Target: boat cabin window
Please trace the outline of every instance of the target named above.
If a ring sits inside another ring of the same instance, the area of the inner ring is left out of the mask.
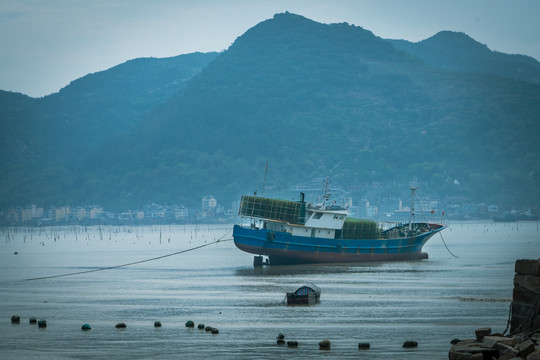
[[[314,213],[313,218],[314,219],[320,219],[322,217],[323,213],[322,212],[320,213]]]

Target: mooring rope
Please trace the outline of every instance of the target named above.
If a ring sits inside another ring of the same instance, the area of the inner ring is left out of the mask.
[[[453,257],[458,258],[460,258],[459,257],[452,253],[446,243],[443,237],[441,232],[439,230],[439,234],[444,245],[447,250]],[[421,212],[424,218],[424,220],[428,226],[429,228],[429,224],[425,215],[425,213],[422,208],[421,205],[421,204],[416,195],[415,193],[414,196],[414,197],[418,202],[420,209]],[[442,218],[441,221],[442,223]]]
[[[458,258],[460,257],[456,255],[451,252],[446,243],[443,237],[441,232],[439,232],[439,234],[441,237],[442,241],[445,246],[447,250],[453,257]]]
[[[107,267],[89,270],[77,272],[56,275],[26,279],[24,281],[31,281],[49,279],[70,276],[83,274],[101,271],[114,269],[128,266],[148,262],[153,261],[164,258],[184,253],[195,250],[214,244],[233,240],[232,238],[223,240],[223,238],[232,230],[229,230],[218,240],[191,248],[160,256],[124,264]]]

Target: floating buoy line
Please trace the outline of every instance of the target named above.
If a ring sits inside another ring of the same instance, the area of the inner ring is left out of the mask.
[[[215,241],[187,249],[164,255],[152,258],[147,259],[124,264],[101,268],[89,270],[70,273],[49,276],[33,278],[25,279],[25,281],[29,281],[42,280],[62,277],[78,275],[83,274],[114,269],[128,266],[143,263],[157,260],[176,255],[196,250],[213,244],[230,241],[234,239],[222,239],[232,230],[228,230],[222,237]]]

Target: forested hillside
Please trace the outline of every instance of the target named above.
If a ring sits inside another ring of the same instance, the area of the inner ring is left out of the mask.
[[[59,92],[42,98],[34,99],[21,94],[0,91],[0,137],[1,151],[0,166],[4,174],[0,179],[0,207],[33,203],[44,205],[77,201],[103,201],[103,194],[88,187],[95,177],[81,168],[79,163],[109,142],[114,143],[117,136],[131,131],[139,122],[142,116],[178,92],[190,78],[197,74],[211,61],[217,57],[218,53],[195,53],[162,59],[150,58],[134,59],[102,72],[90,74],[74,81]]]
[[[495,74],[540,85],[540,63],[535,59],[524,55],[506,54],[490,50],[486,45],[478,43],[467,35],[460,32],[442,31],[432,37],[422,41],[414,43],[403,40],[389,40],[393,45],[414,55],[427,63],[445,71],[490,74]]]
[[[528,83],[499,73],[507,58],[490,73],[463,69],[463,63],[448,58],[448,67],[428,60],[417,52],[378,37],[363,28],[346,24],[321,24],[287,12],[254,26],[188,81],[182,89],[167,95],[141,109],[142,97],[135,104],[122,100],[122,90],[114,91],[97,102],[87,111],[121,113],[137,112],[133,122],[99,122],[100,142],[93,145],[86,139],[85,152],[78,151],[69,142],[70,134],[93,136],[93,130],[88,127],[92,117],[85,113],[84,130],[70,128],[68,123],[58,127],[65,135],[47,133],[43,141],[58,141],[52,148],[75,149],[69,156],[61,157],[48,168],[35,167],[36,182],[16,182],[14,167],[3,180],[12,190],[1,195],[10,202],[67,201],[78,203],[90,201],[117,208],[138,207],[148,202],[175,203],[196,206],[202,196],[211,193],[223,204],[228,204],[240,195],[261,188],[266,161],[271,165],[266,185],[274,193],[318,176],[328,176],[360,198],[362,185],[377,181],[404,185],[416,176],[434,197],[463,196],[473,201],[537,204],[540,199],[540,147],[536,138],[540,131],[540,86],[535,83],[533,69]],[[80,84],[75,82],[47,102],[40,102],[40,118],[47,116],[50,122],[62,122],[62,107],[74,106],[65,91]],[[96,84],[86,88],[88,93],[104,91],[103,86]],[[469,44],[460,49],[458,43],[452,53],[468,52]],[[141,81],[140,93],[153,93]],[[55,186],[42,186],[45,181],[58,180]],[[113,106],[117,96],[121,106]]]

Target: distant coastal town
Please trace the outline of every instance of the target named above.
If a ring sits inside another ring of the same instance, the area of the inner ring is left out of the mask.
[[[188,208],[182,205],[163,205],[152,203],[139,210],[128,210],[120,212],[109,212],[100,205],[78,206],[64,206],[44,208],[35,205],[17,206],[6,209],[0,210],[0,225],[7,226],[27,225],[32,226],[63,225],[77,224],[84,225],[113,224],[187,224],[206,223],[210,224],[227,223],[233,223],[239,220],[238,213],[240,201],[235,201],[226,207],[218,203],[217,199],[211,195],[207,195],[202,198],[200,208]],[[462,199],[456,198],[443,201],[435,200],[420,200],[415,207],[415,216],[422,216],[429,220],[466,220],[491,219],[498,221],[540,220],[538,209],[517,209],[513,207],[494,204],[476,203],[467,202]],[[351,197],[345,197],[342,201],[349,211],[352,217],[363,218],[384,221],[407,221],[411,211],[409,201],[398,198],[384,198],[371,202],[364,199],[355,202]]]
[[[215,197],[210,194],[202,198],[200,208],[189,209],[181,205],[165,206],[153,203],[146,206],[140,210],[128,210],[121,212],[109,212],[100,205],[51,207],[47,209],[33,205],[22,207],[14,207],[4,210],[0,210],[0,224],[7,225],[31,225],[40,226],[70,224],[80,224],[84,225],[101,224],[144,224],[177,223],[181,224],[192,223],[222,223],[231,221],[238,213],[239,201],[232,204],[232,208],[226,209],[218,203]]]

